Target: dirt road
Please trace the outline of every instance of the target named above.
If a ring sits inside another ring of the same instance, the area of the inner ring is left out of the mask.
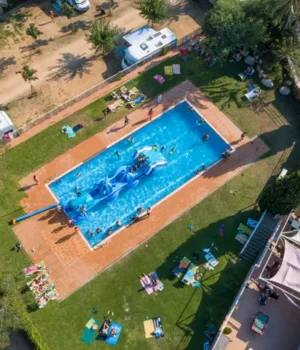
[[[44,34],[45,45],[41,45],[38,54],[30,55],[30,51],[24,49],[24,45],[15,45],[4,51],[7,58],[14,56],[16,63],[6,67],[1,77],[1,86],[5,87],[0,94],[0,104],[9,104],[9,113],[16,125],[20,126],[86,90],[117,72],[120,68],[120,62],[112,55],[102,59],[96,56],[91,46],[85,39],[84,21],[89,19],[84,17],[78,22],[80,30],[75,34],[58,34],[69,24],[58,20],[53,23],[45,17],[39,23]],[[112,23],[119,28],[121,32],[129,32],[146,24],[145,20],[140,16],[137,10],[130,6],[131,0],[124,0],[118,4],[113,16],[109,18]],[[161,26],[168,26],[176,35],[180,37],[196,29],[203,18],[203,12],[199,11],[199,21],[194,20],[191,15],[183,11],[182,4],[179,9],[175,3],[173,8],[174,14],[169,21]],[[30,88],[29,84],[24,82],[20,74],[14,74],[25,62],[37,71],[38,80],[33,83],[38,92],[37,98],[28,99]],[[187,9],[192,13],[193,9],[190,5]]]

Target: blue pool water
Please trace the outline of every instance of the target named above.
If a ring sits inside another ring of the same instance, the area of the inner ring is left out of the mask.
[[[98,244],[107,236],[107,232],[110,227],[117,231],[116,221],[120,220],[123,226],[128,224],[135,214],[138,207],[148,208],[161,200],[195,176],[195,172],[203,165],[209,167],[219,160],[223,152],[230,147],[194,110],[188,112],[188,102],[182,102],[152,122],[130,135],[135,139],[133,143],[128,142],[127,138],[121,140],[106,150],[92,158],[54,182],[49,187],[64,208],[70,201],[77,199],[76,188],[83,194],[92,192],[96,185],[107,176],[112,176],[120,166],[127,165],[133,166],[134,162],[132,157],[136,150],[144,146],[158,145],[158,151],[163,145],[166,149],[161,152],[168,164],[154,171],[149,176],[141,176],[136,187],[123,189],[116,198],[108,202],[101,201],[89,209],[89,207],[85,215],[79,215],[76,224],[92,247]],[[204,134],[209,134],[209,139],[205,143],[202,139]],[[99,233],[95,233],[97,226],[103,230]],[[120,158],[116,157],[115,151],[120,151]],[[174,146],[175,150],[173,154],[168,154]],[[94,232],[93,236],[89,231]]]

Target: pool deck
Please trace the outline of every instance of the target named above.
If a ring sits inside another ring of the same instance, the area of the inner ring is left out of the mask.
[[[153,101],[128,115],[130,122],[125,128],[123,119],[112,125],[107,129],[76,146],[21,180],[20,185],[26,192],[27,196],[21,202],[26,214],[55,202],[45,184],[50,178],[59,176],[99,152],[126,135],[149,122],[148,113],[149,109],[155,107],[153,119],[180,101],[186,98],[220,135],[224,137],[236,150],[226,162],[222,161],[207,171],[202,175],[195,178],[156,206],[153,210],[150,217],[123,230],[110,238],[106,244],[92,251],[87,245],[80,235],[75,233],[73,227],[69,227],[65,215],[52,210],[29,218],[17,224],[14,230],[26,251],[34,263],[43,260],[51,273],[51,279],[55,282],[59,295],[59,299],[63,299],[82,286],[98,274],[166,226],[190,208],[195,205],[253,163],[268,150],[267,146],[257,137],[250,140],[246,137],[243,141],[238,142],[242,131],[206,97],[187,80],[163,95],[160,105]],[[32,178],[34,174],[38,176],[40,184],[35,186]]]

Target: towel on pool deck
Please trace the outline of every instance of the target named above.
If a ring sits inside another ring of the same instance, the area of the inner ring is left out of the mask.
[[[191,262],[188,258],[184,257],[180,262],[180,264],[173,269],[172,274],[177,277],[181,277],[179,276],[186,271],[191,263]]]
[[[172,65],[173,69],[173,74],[177,75],[180,74],[181,74],[180,69],[180,64],[174,64]]]
[[[122,325],[114,322],[112,322],[109,330],[108,335],[105,341],[109,344],[112,345],[117,345],[119,337],[121,333],[122,329]],[[115,335],[112,335],[111,332],[114,327],[117,331]]]
[[[164,74],[167,75],[173,75],[173,70],[172,66],[164,66]]]
[[[81,339],[84,342],[88,344],[92,344],[96,333],[96,329],[93,329],[93,325],[99,325],[99,321],[92,318],[89,318],[89,320],[86,325]]]

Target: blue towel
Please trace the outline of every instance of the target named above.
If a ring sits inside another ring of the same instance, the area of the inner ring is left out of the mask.
[[[117,345],[119,337],[121,333],[122,329],[122,325],[114,322],[113,323],[112,321],[111,326],[109,330],[109,333],[105,341],[109,344],[112,345]],[[111,330],[115,327],[117,330],[117,331],[116,335],[112,336],[111,334]]]
[[[68,137],[69,138],[75,137],[76,135],[72,128],[69,126],[63,126],[62,128],[62,132],[66,134]]]

